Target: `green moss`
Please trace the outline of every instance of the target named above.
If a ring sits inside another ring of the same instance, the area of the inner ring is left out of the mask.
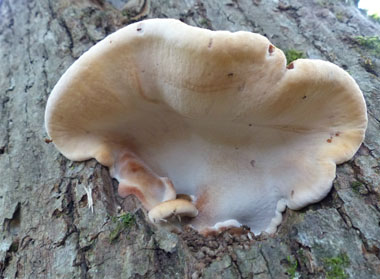
[[[17,241],[13,241],[9,249],[9,252],[17,252],[19,248],[19,242]]]
[[[357,181],[352,181],[350,184],[352,189],[354,193],[364,195],[368,194],[368,190],[365,185],[361,182]]]
[[[288,256],[287,259],[288,265],[289,265],[287,269],[286,268],[286,273],[288,274],[290,279],[295,279],[299,277],[299,275],[297,271],[298,263],[296,259],[292,260],[290,256]]]
[[[322,7],[327,8],[328,6],[328,2],[325,0],[317,0],[316,3]]]
[[[202,18],[199,23],[200,23],[200,25],[207,27],[209,26],[209,23],[207,19],[206,18]]]
[[[363,185],[361,182],[357,181],[353,181],[352,183],[351,181],[351,186],[354,192],[356,193],[360,193],[360,190]]]
[[[338,21],[343,22],[346,16],[345,15],[343,12],[337,12],[336,15],[335,15]]]
[[[373,14],[368,16],[374,21],[380,23],[380,15],[377,14]]]
[[[304,53],[304,52],[293,49],[290,49],[285,51],[285,55],[287,60],[287,64],[289,64],[294,61],[300,58],[304,58],[306,57]]]
[[[129,10],[123,10],[121,13],[124,17],[131,18],[136,14],[133,13]]]
[[[380,37],[378,36],[358,36],[354,38],[356,42],[356,43],[363,47],[364,47],[370,51],[370,53],[374,54],[375,56],[379,56],[380,58]]]
[[[329,279],[346,279],[350,277],[345,273],[344,268],[345,267],[349,266],[350,262],[348,257],[347,254],[343,253],[339,255],[340,256],[329,258],[324,258],[323,261],[326,273],[326,278]]]
[[[120,234],[120,233],[129,228],[135,223],[135,217],[133,214],[129,213],[124,213],[118,216],[113,216],[111,217],[111,221],[114,227],[114,229],[110,231],[109,238],[111,242],[112,242],[117,239]]]
[[[304,253],[304,249],[302,248],[298,250],[297,253],[300,260],[300,263],[307,263],[308,259],[307,261],[307,258]]]
[[[362,56],[360,60],[360,64],[363,66],[366,71],[375,75],[378,76],[377,71],[376,73],[376,68],[375,64],[374,64],[372,59],[366,56]]]

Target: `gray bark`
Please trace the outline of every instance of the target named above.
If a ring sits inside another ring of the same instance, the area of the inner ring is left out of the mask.
[[[125,8],[123,0],[104,1],[100,0],[0,0],[0,225],[0,278],[380,278],[380,54],[356,43],[354,37],[380,35],[380,24],[369,19],[347,1],[307,0],[271,1],[249,0],[183,0],[131,1]],[[169,17],[178,18],[189,24],[212,29],[245,30],[261,33],[269,38],[278,48],[302,50],[308,57],[328,60],[346,69],[357,81],[365,96],[368,107],[369,125],[365,141],[355,158],[339,167],[332,191],[324,200],[301,211],[285,211],[283,224],[274,236],[262,236],[249,241],[246,235],[236,236],[229,232],[217,236],[203,237],[190,230],[179,234],[169,233],[154,227],[146,221],[146,215],[138,201],[133,196],[123,200],[117,197],[115,183],[109,177],[108,170],[93,161],[74,163],[61,156],[53,145],[45,142],[44,111],[47,98],[54,85],[70,64],[92,45],[120,27],[136,20],[154,17]],[[136,220],[128,224],[110,216],[120,215],[122,211],[131,212]],[[89,201],[84,187],[91,188],[94,205],[93,214],[87,207]]]

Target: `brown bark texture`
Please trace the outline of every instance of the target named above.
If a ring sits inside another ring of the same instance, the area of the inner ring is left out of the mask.
[[[259,278],[380,278],[380,47],[358,40],[380,35],[380,23],[372,20],[358,10],[351,1],[337,0],[183,0],[179,1],[169,0],[0,0],[0,265],[0,278]],[[178,234],[154,227],[147,221],[146,213],[134,197],[122,199],[117,196],[116,182],[111,179],[107,169],[92,160],[84,162],[72,162],[63,157],[52,144],[45,141],[44,112],[46,101],[53,87],[65,70],[84,52],[107,35],[125,25],[142,19],[156,17],[177,18],[191,25],[217,30],[246,30],[267,36],[272,43],[283,50],[299,50],[307,57],[328,60],[347,70],[357,81],[365,96],[368,108],[369,125],[364,143],[354,158],[338,168],[332,191],[325,199],[300,211],[286,210],[284,220],[275,235],[250,238],[249,234],[235,234],[230,231],[214,236],[203,237],[190,229]],[[94,203],[94,212],[88,209],[90,194]]]

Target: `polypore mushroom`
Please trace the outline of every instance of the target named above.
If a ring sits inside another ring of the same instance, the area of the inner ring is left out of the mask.
[[[110,35],[81,56],[60,79],[49,98],[45,116],[46,128],[56,147],[69,159],[79,161],[94,158],[111,169],[111,174],[120,181],[119,191],[122,195],[135,194],[150,212],[150,217],[160,210],[159,216],[166,216],[161,210],[163,205],[173,204],[176,192],[195,196],[193,217],[197,208],[199,215],[189,221],[199,231],[231,225],[246,224],[256,233],[275,231],[282,218],[281,213],[287,207],[297,209],[320,200],[330,191],[335,174],[336,165],[350,159],[358,149],[363,139],[367,123],[366,108],[362,93],[353,79],[343,70],[327,61],[299,59],[287,67],[284,54],[261,35],[245,32],[211,31],[190,26],[173,19],[153,19],[132,24]]]

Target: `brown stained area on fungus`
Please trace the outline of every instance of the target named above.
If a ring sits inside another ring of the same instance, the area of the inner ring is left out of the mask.
[[[271,43],[271,45],[269,45],[268,50],[269,54],[272,54],[275,50],[275,45],[274,47]]]
[[[290,70],[293,69],[294,69],[294,63],[293,62],[289,64],[289,66],[288,64],[286,68]]]
[[[128,163],[128,172],[133,172],[131,173],[140,172],[138,171],[142,172],[145,171],[144,167],[140,164],[136,162],[132,161]]]
[[[133,186],[127,185],[120,183],[119,186],[119,192],[120,196],[125,197],[130,195],[134,195],[135,196],[139,199],[142,204],[144,204],[147,202],[145,198],[145,196],[138,188]]]
[[[124,162],[122,169],[122,173],[125,174],[140,172],[141,175],[144,175],[148,173],[148,170],[139,162],[135,159],[135,156],[132,156],[130,153],[126,152],[126,153],[121,156],[120,155],[119,161]],[[151,176],[146,175],[149,177]]]
[[[338,137],[342,134],[339,132],[340,131],[336,132],[330,136],[330,138],[326,140],[328,143],[332,143],[333,137],[336,136],[334,137]]]
[[[160,202],[165,196],[165,192],[169,189],[173,189],[173,183],[167,178],[158,176],[147,166],[143,162],[137,158],[135,154],[126,151],[124,154],[120,156],[115,164],[116,166],[112,171],[118,173],[119,187],[119,194],[123,197],[130,195],[134,195],[138,197],[145,207],[149,208],[156,205],[154,203]],[[162,193],[162,195],[158,200],[154,200],[159,197]]]
[[[201,190],[203,191],[199,194],[195,203],[195,205],[199,212],[202,212],[205,208],[209,199],[210,196],[207,190],[208,189],[206,188],[203,189],[207,189],[205,190]]]

